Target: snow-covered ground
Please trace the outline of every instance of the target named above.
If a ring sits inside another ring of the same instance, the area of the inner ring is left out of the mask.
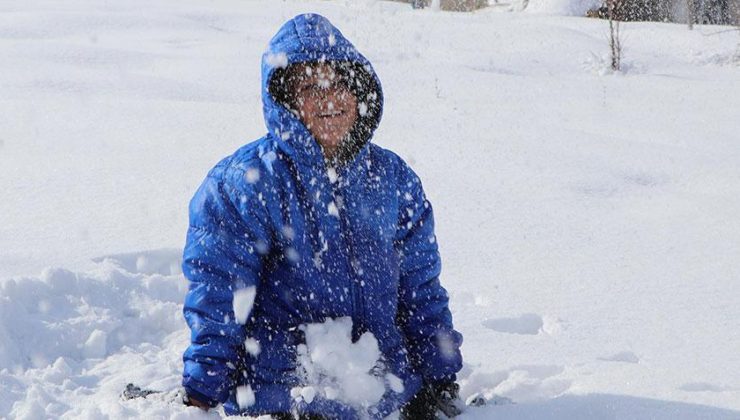
[[[386,90],[385,115],[374,141],[399,152],[418,171],[435,206],[445,285],[449,289],[457,328],[465,335],[462,393],[509,397],[517,404],[471,408],[463,419],[740,418],[740,100],[739,33],[719,27],[642,23],[624,24],[625,73],[607,71],[606,23],[598,20],[485,10],[469,15],[410,9],[407,4],[379,1],[171,0],[114,2],[21,0],[0,5],[0,418],[204,418],[199,411],[168,403],[175,395],[188,333],[180,312],[186,284],[177,267],[187,223],[187,202],[207,171],[218,159],[264,133],[259,88],[259,56],[281,22],[303,11],[326,14],[374,63]],[[167,393],[126,403],[118,397],[128,381]],[[555,11],[566,2],[555,0],[541,11]]]

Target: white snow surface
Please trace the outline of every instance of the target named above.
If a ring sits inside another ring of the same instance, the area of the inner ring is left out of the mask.
[[[556,15],[575,16],[585,16],[586,12],[589,10],[597,8],[603,4],[603,1],[599,0],[529,0],[524,10],[531,12]]]
[[[459,377],[463,399],[477,392],[492,400],[517,402],[469,409],[461,419],[648,419],[740,418],[740,117],[740,33],[721,27],[642,23],[624,24],[625,70],[609,71],[604,21],[530,13],[502,13],[493,8],[469,14],[411,10],[407,4],[381,1],[168,0],[115,2],[26,0],[0,3],[0,374],[0,418],[202,418],[219,416],[174,404],[189,333],[180,312],[187,285],[179,270],[190,197],[214,162],[264,133],[258,63],[269,39],[283,22],[300,12],[313,11],[327,15],[374,63],[385,89],[384,119],[373,141],[400,153],[420,175],[435,210],[438,240],[444,263],[442,281],[449,291],[456,327],[463,333],[465,366]],[[166,392],[124,402],[118,398],[127,382]],[[544,12],[566,14],[583,2],[553,3]]]

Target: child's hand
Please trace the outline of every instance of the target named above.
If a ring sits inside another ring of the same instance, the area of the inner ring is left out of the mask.
[[[459,398],[459,385],[453,381],[436,385],[432,387],[435,404],[437,409],[443,412],[447,417],[452,418],[461,414],[462,412],[462,403]]]
[[[402,419],[430,419],[437,418],[437,412],[440,411],[448,418],[453,418],[461,414],[463,405],[459,398],[458,394],[459,386],[453,381],[434,384],[426,384],[402,409]]]

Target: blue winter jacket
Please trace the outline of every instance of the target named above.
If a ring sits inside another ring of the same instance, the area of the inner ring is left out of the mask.
[[[190,202],[190,220],[182,270],[191,283],[184,305],[184,314],[191,331],[191,343],[184,355],[183,384],[188,394],[212,405],[222,402],[227,413],[253,415],[291,411],[321,414],[329,418],[384,417],[406,403],[425,382],[452,380],[461,367],[461,335],[453,329],[446,290],[439,284],[440,260],[434,232],[432,209],[424,194],[420,180],[399,156],[369,142],[382,110],[382,89],[371,64],[322,16],[307,13],[288,21],[272,40],[262,62],[262,98],[268,135],[243,147],[214,166]],[[403,380],[403,392],[387,390],[381,401],[363,414],[334,400],[315,398],[310,404],[294,402],[288,393],[300,381],[296,373],[296,346],[302,341],[299,325],[347,316],[352,318],[354,340],[368,330],[378,339],[385,369]],[[270,94],[270,80],[277,70],[293,63],[324,61],[352,63],[368,76],[364,79],[371,89],[359,90],[363,128],[351,156],[335,168],[326,166],[320,147],[300,120]],[[257,291],[254,305],[245,326],[236,322],[232,303],[234,290],[255,285]],[[235,387],[249,383],[255,394],[255,403],[243,410],[237,405]],[[245,351],[244,342],[247,337],[259,340],[261,352],[255,357]]]

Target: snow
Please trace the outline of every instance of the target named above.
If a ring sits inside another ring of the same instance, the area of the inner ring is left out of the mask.
[[[288,63],[288,56],[284,53],[269,53],[266,57],[267,64],[272,67],[279,68],[283,68],[287,67]]]
[[[377,403],[385,392],[384,379],[370,373],[378,364],[381,355],[376,338],[369,332],[365,332],[356,342],[352,343],[352,320],[348,317],[330,319],[322,323],[309,324],[302,327],[305,333],[306,344],[298,347],[298,359],[302,368],[303,381],[306,384],[294,398],[300,398],[310,403],[317,394],[317,390],[324,391],[323,397],[339,401],[358,408],[367,408]],[[396,384],[391,383],[391,389],[399,389],[400,378],[395,378]]]
[[[738,33],[721,27],[636,23],[623,24],[625,71],[608,71],[605,22],[556,14],[579,14],[585,2],[531,1],[526,13],[501,13],[497,7],[468,14],[413,10],[406,4],[381,1],[216,0],[98,2],[30,0],[0,5],[0,248],[0,418],[204,418],[210,415],[176,404],[184,349],[190,337],[180,311],[187,286],[179,268],[190,198],[212,164],[244,143],[265,134],[260,99],[259,60],[270,37],[285,20],[301,12],[316,11],[329,17],[373,62],[383,83],[386,104],[375,142],[399,153],[417,172],[434,207],[437,234],[456,327],[463,333],[465,366],[459,380],[464,400],[478,393],[498,404],[469,409],[461,419],[740,418],[740,304],[740,183]],[[165,393],[125,402],[118,398],[128,382]],[[276,155],[262,155],[268,172]],[[315,395],[335,392],[314,386]]]
[[[300,392],[300,396],[306,403],[310,404],[314,399],[316,395],[316,391],[314,387],[310,386],[302,387],[302,388]]]
[[[254,357],[257,357],[261,351],[261,347],[259,341],[255,339],[251,338],[247,338],[244,343],[246,352]]]
[[[327,206],[327,210],[328,214],[337,218],[339,218],[339,213],[338,208],[335,202],[331,201]]]
[[[88,359],[101,358],[105,357],[107,353],[107,333],[97,329],[92,332],[87,340],[83,345],[83,357]]]
[[[528,12],[540,13],[556,15],[575,16],[584,16],[588,10],[596,9],[602,5],[603,5],[603,1],[597,0],[529,0],[525,10]]]
[[[332,184],[336,183],[338,179],[338,175],[336,171],[333,167],[328,167],[327,170],[327,175],[329,179]]]
[[[386,381],[388,382],[390,389],[394,392],[399,393],[403,393],[404,389],[404,387],[403,383],[400,378],[389,372],[386,376]]]
[[[248,183],[253,184],[255,184],[260,178],[260,173],[259,169],[255,168],[248,168],[245,172],[245,179]]]
[[[248,318],[253,306],[256,294],[256,287],[252,286],[249,286],[233,291],[233,308],[236,321],[241,324],[246,324]]]
[[[525,314],[514,318],[506,318],[490,319],[482,321],[483,326],[495,331],[504,333],[525,334],[535,335],[539,333],[543,330],[544,323],[542,317],[536,314]]]
[[[255,401],[255,396],[253,391],[249,385],[244,386],[238,386],[236,390],[236,394],[237,402],[240,408],[245,409],[254,404],[256,400]]]
[[[180,275],[131,273],[117,260],[104,259],[92,271],[75,273],[62,269],[47,270],[39,277],[26,277],[3,280],[0,285],[0,416],[12,418],[67,418],[136,417],[154,418],[194,410],[183,407],[169,408],[168,401],[174,400],[181,368],[181,353],[188,340],[184,330],[181,312],[184,295],[187,288]],[[149,403],[120,401],[119,396],[128,382],[141,383],[168,392]],[[47,302],[46,311],[40,311],[38,302]]]

